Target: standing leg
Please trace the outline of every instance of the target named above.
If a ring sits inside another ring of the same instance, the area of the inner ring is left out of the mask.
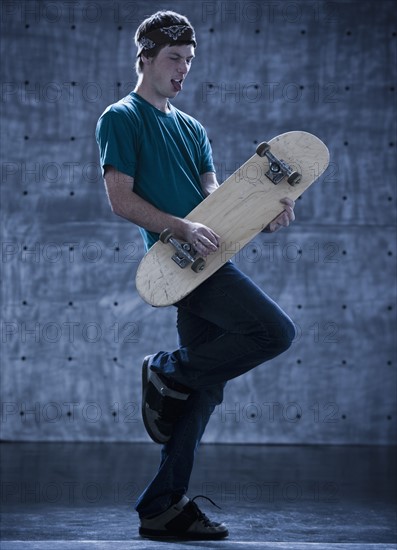
[[[160,467],[156,475],[139,499],[136,508],[141,517],[148,517],[158,515],[169,507],[173,501],[187,492],[194,461],[195,453],[211,415],[217,405],[222,402],[224,384],[217,384],[191,393],[187,400],[184,413],[174,424],[171,439],[162,447]],[[217,326],[195,315],[185,308],[178,308],[177,324],[180,346],[187,346],[194,348],[219,337],[221,331]]]

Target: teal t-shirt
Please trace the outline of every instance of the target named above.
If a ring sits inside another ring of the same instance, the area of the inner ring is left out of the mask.
[[[134,178],[133,191],[159,209],[178,217],[184,217],[204,199],[200,181],[200,175],[207,172],[215,172],[210,144],[203,126],[195,119],[170,105],[170,113],[163,113],[132,91],[129,95],[107,108],[98,120],[96,131],[96,137],[99,148],[102,171],[105,165],[110,165],[119,171]],[[157,239],[159,235],[140,228],[147,250]]]

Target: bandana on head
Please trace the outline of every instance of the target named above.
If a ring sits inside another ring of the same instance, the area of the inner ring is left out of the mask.
[[[190,26],[183,24],[179,24],[160,28],[149,32],[139,39],[137,57],[141,54],[143,50],[150,50],[158,46],[169,44],[173,42],[192,42],[195,48],[196,47],[196,43],[194,30]]]

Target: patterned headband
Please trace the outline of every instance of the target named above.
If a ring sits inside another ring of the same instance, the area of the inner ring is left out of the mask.
[[[169,44],[173,42],[191,42],[196,47],[195,33],[192,27],[182,24],[181,24],[160,28],[149,32],[138,40],[138,48],[137,57],[139,57],[143,50],[150,50],[158,46]]]

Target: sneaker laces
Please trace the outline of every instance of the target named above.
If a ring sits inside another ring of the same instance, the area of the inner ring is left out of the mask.
[[[203,513],[195,502],[194,502],[196,498],[203,498],[207,500],[218,509],[222,508],[216,504],[212,499],[204,495],[197,495],[191,499],[190,500],[194,507],[198,517],[198,520],[203,522],[205,526],[210,526],[214,525],[214,522],[213,522]]]

